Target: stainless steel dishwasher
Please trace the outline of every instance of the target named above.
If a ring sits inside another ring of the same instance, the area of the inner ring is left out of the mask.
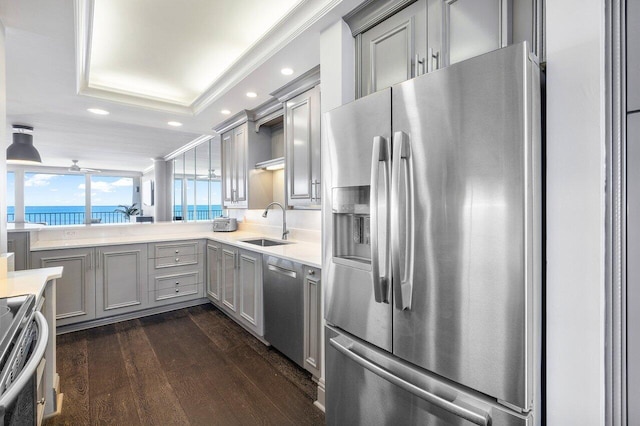
[[[303,368],[304,330],[304,314],[303,271],[301,264],[271,256],[263,255],[263,295],[264,301],[265,339],[274,347]]]

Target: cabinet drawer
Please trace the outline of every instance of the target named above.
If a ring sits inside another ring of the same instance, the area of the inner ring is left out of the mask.
[[[154,301],[159,302],[167,300],[189,296],[197,296],[200,292],[200,284],[194,284],[175,286],[174,284],[174,288],[167,288],[159,289],[154,292]]]
[[[204,274],[204,262],[202,258],[199,258],[198,264],[180,265],[170,267],[166,267],[156,268],[153,263],[149,263],[148,270],[149,282],[152,282],[155,277],[158,277],[172,275],[186,273],[197,271],[201,274]],[[154,290],[151,287],[149,290],[150,291]]]
[[[198,248],[199,242],[197,241],[190,241],[188,242],[164,243],[158,244],[154,244],[153,249],[149,253],[155,258],[178,257],[185,258],[189,256],[193,256],[199,254]]]
[[[199,263],[199,255],[195,254],[189,255],[177,255],[170,257],[166,257],[158,258],[154,259],[154,267],[155,269],[172,267],[186,265],[195,265]]]
[[[200,271],[189,271],[191,272],[164,275],[154,278],[153,290],[157,291],[169,289],[173,290],[187,286],[202,283]]]

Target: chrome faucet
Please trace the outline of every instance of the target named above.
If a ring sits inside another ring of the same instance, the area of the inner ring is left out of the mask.
[[[276,205],[280,207],[282,209],[283,213],[282,240],[287,240],[287,234],[289,234],[289,232],[286,228],[286,210],[283,205],[277,202],[271,202],[265,209],[262,215],[263,218],[266,218],[268,214],[268,210],[272,205]]]

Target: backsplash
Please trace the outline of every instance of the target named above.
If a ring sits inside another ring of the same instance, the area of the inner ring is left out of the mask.
[[[286,211],[287,227],[290,232],[290,238],[299,240],[321,242],[321,212],[317,210],[288,210]],[[238,220],[240,230],[257,232],[274,233],[274,228],[276,231],[281,230],[282,222],[282,210],[277,207],[270,209],[267,219],[262,217],[263,210],[228,209],[224,213]]]

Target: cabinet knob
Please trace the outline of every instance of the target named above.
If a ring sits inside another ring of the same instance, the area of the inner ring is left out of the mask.
[[[175,250],[175,253],[178,254],[179,252],[179,250]]]
[[[43,405],[44,405],[46,401],[45,398],[46,397],[42,397],[38,402],[38,404]]]
[[[176,282],[175,285],[178,286],[179,284],[179,282]]]
[[[309,275],[315,275],[315,271],[310,269],[308,272]]]
[[[176,288],[175,291],[177,294],[179,292],[179,288]]]
[[[175,258],[175,262],[179,262],[180,259],[177,257]]]

